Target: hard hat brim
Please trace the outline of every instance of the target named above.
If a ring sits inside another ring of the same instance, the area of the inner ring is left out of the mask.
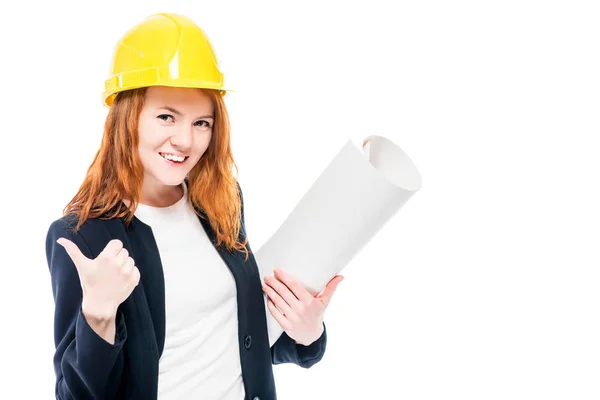
[[[225,89],[220,86],[215,85],[210,82],[194,80],[170,79],[166,79],[159,82],[134,85],[124,85],[112,88],[102,93],[102,100],[105,106],[111,106],[117,94],[124,91],[145,87],[159,86],[176,87],[205,89],[210,89],[219,91],[222,97],[224,97],[230,93],[235,93],[235,90],[229,89]]]

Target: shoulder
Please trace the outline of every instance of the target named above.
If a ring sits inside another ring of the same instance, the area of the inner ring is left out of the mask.
[[[70,232],[74,234],[78,234],[85,233],[91,230],[97,229],[101,229],[107,225],[123,222],[119,219],[115,218],[109,219],[91,218],[86,220],[79,229],[76,229],[78,222],[78,217],[73,214],[68,214],[51,222],[49,227],[49,231],[57,230]]]
[[[88,247],[95,248],[97,243],[103,243],[112,238],[110,232],[114,232],[114,226],[121,230],[124,225],[122,220],[117,218],[108,219],[92,218],[86,220],[77,230],[78,217],[72,214],[68,214],[51,222],[47,234],[47,241],[50,243],[61,237],[63,237],[81,243],[85,243]]]

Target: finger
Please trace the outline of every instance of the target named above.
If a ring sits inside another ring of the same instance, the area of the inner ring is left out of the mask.
[[[104,256],[113,257],[117,255],[119,251],[123,248],[123,244],[120,240],[116,239],[112,239],[114,240],[109,241],[107,245],[105,247],[100,254],[100,255]]]
[[[265,278],[265,283],[273,289],[291,309],[296,309],[297,305],[299,302],[298,298],[294,295],[286,285],[273,276],[267,275]]]
[[[309,302],[314,298],[299,281],[294,278],[290,273],[284,270],[280,269],[275,269],[274,272],[275,277],[286,285],[296,297],[301,301]]]
[[[290,316],[293,311],[289,305],[272,287],[267,284],[263,284],[263,289],[271,301],[288,317]]]
[[[131,278],[132,282],[134,285],[134,287],[138,285],[140,280],[140,272],[138,268],[134,265],[131,272]]]
[[[330,302],[332,297],[336,290],[339,283],[345,278],[340,275],[336,275],[327,285],[321,294],[316,297],[321,300],[322,300],[325,306],[328,306]]]
[[[269,309],[269,310],[274,318],[279,324],[284,331],[292,329],[291,328],[289,324],[289,322],[283,314],[281,313],[270,299],[267,299],[267,305]]]
[[[129,255],[128,251],[124,248],[121,248],[116,255],[115,264],[118,266],[124,266],[124,264],[128,261]]]
[[[129,292],[128,297],[131,295],[134,290],[138,285],[140,280],[140,273],[138,268],[134,265],[130,265],[131,261],[127,260],[125,265],[123,266],[122,273],[125,280],[126,287],[127,287]]]
[[[68,239],[60,237],[56,242],[62,246],[63,246],[69,256],[77,268],[87,261],[89,260],[80,250],[77,245]]]
[[[126,275],[128,275],[132,274],[134,267],[135,266],[133,258],[129,257],[125,260],[125,261],[122,266],[122,273]]]

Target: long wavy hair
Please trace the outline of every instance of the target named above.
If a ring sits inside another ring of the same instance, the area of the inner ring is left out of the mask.
[[[90,218],[106,219],[119,218],[130,224],[141,198],[144,169],[137,149],[139,144],[138,123],[144,104],[147,88],[138,88],[118,93],[107,115],[101,145],[95,156],[77,193],[63,210],[63,215],[72,214],[78,216],[77,230]],[[240,241],[242,202],[241,191],[231,170],[237,171],[230,144],[230,125],[227,109],[219,91],[208,89],[198,89],[211,98],[213,104],[215,117],[210,144],[201,158],[188,174],[188,192],[189,200],[200,217],[205,218],[198,210],[204,213],[216,234],[217,246],[224,245],[231,252],[235,250],[244,251],[248,260],[247,237]],[[129,208],[123,202],[124,198],[130,202]]]

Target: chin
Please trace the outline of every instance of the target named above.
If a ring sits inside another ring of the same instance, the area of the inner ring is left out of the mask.
[[[182,184],[185,178],[185,176],[184,176],[180,178],[176,178],[162,179],[161,182],[162,184],[168,186],[178,186]]]
[[[188,173],[184,174],[166,174],[162,173],[162,174],[159,173],[154,175],[155,181],[162,185],[167,186],[177,186],[181,184],[184,180]]]

